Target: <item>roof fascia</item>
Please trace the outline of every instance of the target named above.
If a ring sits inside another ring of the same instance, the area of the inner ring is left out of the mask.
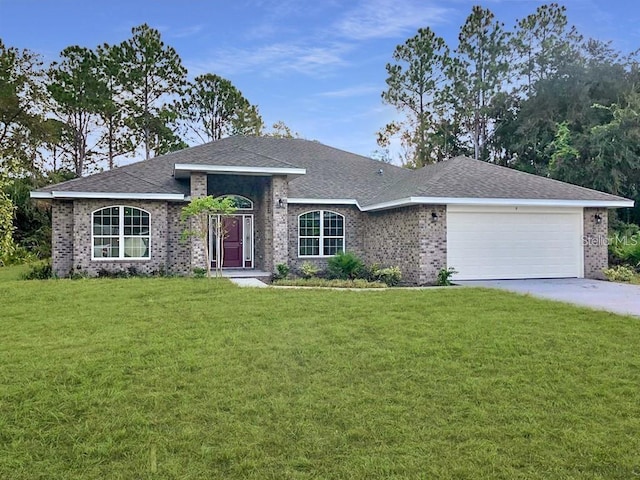
[[[186,164],[174,164],[174,174],[175,178],[188,178],[192,172],[206,173],[246,175],[263,176],[283,175],[295,177],[306,174],[306,169],[300,168],[276,167],[254,167],[246,166],[212,165]]]
[[[400,199],[376,204],[368,205],[362,208],[362,211],[372,211],[389,209],[421,204],[438,205],[467,205],[490,206],[536,206],[559,207],[591,207],[614,208],[634,207],[634,201],[630,200],[572,200],[550,199],[522,199],[500,198],[466,198],[444,197],[408,197]]]
[[[134,200],[156,200],[181,201],[185,200],[185,194],[155,193],[133,193],[111,192],[85,192],[63,191],[39,192],[30,192],[30,197],[36,199],[111,199]]]

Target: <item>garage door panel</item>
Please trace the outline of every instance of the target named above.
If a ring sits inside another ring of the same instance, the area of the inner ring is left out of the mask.
[[[582,209],[557,211],[526,209],[517,210],[512,207],[501,210],[494,207],[490,212],[468,208],[464,211],[447,211],[447,264],[460,272],[453,278],[460,279],[558,278],[582,276]]]

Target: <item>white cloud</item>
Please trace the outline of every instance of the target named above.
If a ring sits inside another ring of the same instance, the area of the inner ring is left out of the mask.
[[[348,65],[342,54],[349,50],[349,46],[341,44],[314,46],[292,43],[278,43],[254,48],[233,48],[215,51],[206,62],[196,62],[188,65],[189,71],[196,75],[210,71],[215,71],[227,75],[251,72],[259,72],[266,75],[271,75],[295,72],[308,75],[320,76],[330,74],[334,68]]]
[[[347,98],[367,95],[381,91],[381,87],[370,84],[364,84],[337,90],[323,92],[317,93],[318,96],[334,98]]]
[[[365,0],[352,10],[336,24],[337,33],[344,37],[355,40],[365,40],[377,38],[390,38],[404,35],[413,30],[442,22],[446,19],[449,9],[441,6],[430,5],[424,1],[408,0]]]
[[[167,36],[174,38],[181,38],[190,37],[199,33],[204,29],[204,25],[195,25],[186,27],[179,29],[175,31],[167,31]]]

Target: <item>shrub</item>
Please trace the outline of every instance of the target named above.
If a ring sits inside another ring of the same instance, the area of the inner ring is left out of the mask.
[[[339,252],[338,254],[328,260],[328,273],[331,278],[340,279],[351,279],[362,278],[362,276],[366,274],[363,261],[354,254],[350,252]]]
[[[207,272],[206,268],[198,267],[197,267],[193,269],[193,276],[196,278],[204,278],[207,276]]]
[[[441,286],[448,286],[452,285],[451,278],[454,274],[459,273],[452,267],[447,268],[440,269],[437,276],[436,285]]]
[[[34,264],[30,267],[29,271],[24,274],[23,279],[28,280],[42,280],[49,279],[54,277],[52,267],[51,261],[47,260],[48,261],[41,262]]]
[[[612,268],[604,269],[603,272],[606,277],[609,281],[616,282],[630,282],[634,280],[635,276],[635,272],[631,267],[620,265]]]
[[[640,265],[640,233],[629,234],[621,231],[622,232],[617,232],[608,239],[609,248],[609,252],[612,257],[613,263],[629,263],[637,267]]]
[[[316,265],[310,262],[304,262],[301,267],[301,273],[303,277],[303,278],[307,279],[311,278],[316,277],[319,271],[319,267]]]
[[[34,254],[32,253],[23,246],[17,245],[14,249],[10,254],[5,254],[0,257],[0,266],[7,266],[16,265],[35,262],[39,258]]]
[[[371,274],[375,280],[380,281],[384,283],[388,286],[394,286],[398,285],[402,277],[400,268],[396,266],[379,269],[372,270]]]
[[[274,273],[274,279],[286,279],[290,273],[290,269],[288,265],[283,263],[276,265],[276,273]]]

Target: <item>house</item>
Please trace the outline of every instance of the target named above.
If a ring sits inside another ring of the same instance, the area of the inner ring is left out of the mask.
[[[145,273],[162,270],[187,276],[197,267],[205,267],[204,248],[214,248],[194,239],[187,243],[181,242],[180,210],[192,197],[234,195],[237,214],[227,221],[223,267],[273,272],[277,264],[288,264],[294,271],[307,261],[325,265],[328,258],[340,251],[352,251],[366,262],[400,266],[404,280],[415,285],[432,283],[441,268],[452,267],[458,271],[456,279],[497,279],[575,277],[597,278],[607,265],[607,209],[634,206],[631,200],[463,157],[455,158],[414,171],[397,167],[311,141],[299,139],[232,137],[33,191],[32,198],[51,200],[53,216],[53,269],[61,277],[79,269],[93,276],[100,270],[122,270],[132,266]]]

